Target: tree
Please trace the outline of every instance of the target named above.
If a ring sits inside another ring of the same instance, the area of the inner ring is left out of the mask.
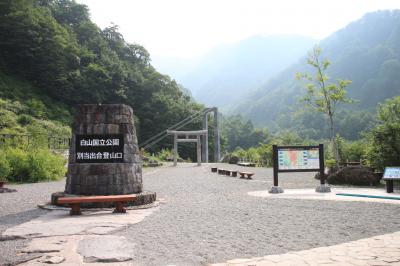
[[[379,122],[378,125],[373,128],[369,134],[369,146],[367,150],[367,158],[370,166],[382,170],[387,166],[396,166],[400,165],[400,96],[398,96],[387,100],[384,104],[379,106],[377,118]]]
[[[305,87],[307,91],[302,100],[307,104],[307,106],[318,112],[325,114],[329,120],[330,130],[330,139],[333,147],[336,164],[340,161],[337,144],[335,140],[335,129],[334,118],[338,103],[350,103],[353,101],[346,97],[346,92],[345,88],[352,82],[349,80],[338,79],[335,83],[329,82],[329,78],[326,73],[330,64],[329,60],[321,58],[321,48],[317,45],[308,53],[307,64],[311,66],[315,71],[314,76],[307,73],[297,73],[297,79],[301,80],[305,80],[308,82]]]

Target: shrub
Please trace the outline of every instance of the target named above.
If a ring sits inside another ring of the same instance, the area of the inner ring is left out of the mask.
[[[6,150],[5,155],[6,160],[9,164],[11,170],[8,176],[8,180],[15,182],[36,182],[46,180],[55,180],[64,176],[66,170],[64,166],[65,162],[64,158],[62,156],[51,153],[51,151],[47,149],[34,149],[26,150],[10,148]]]
[[[157,157],[162,161],[169,161],[173,160],[173,151],[172,151],[168,149],[162,149],[161,151],[157,153]]]
[[[65,160],[59,155],[52,154],[50,150],[46,149],[36,149],[38,150],[33,150],[29,152],[28,156],[29,174],[29,181],[34,182],[45,180],[56,180],[64,176],[65,172],[65,166],[64,168]]]
[[[366,155],[367,161],[370,166],[380,170],[382,170],[387,166],[398,166],[400,163],[400,112],[400,95],[391,99],[384,101],[386,102],[378,107],[378,125],[373,128],[369,134],[368,138],[369,142],[369,145],[366,151]]]
[[[339,170],[328,175],[327,180],[329,184],[340,184],[353,185],[366,186],[377,185],[379,184],[379,180],[375,174],[369,169],[365,167],[355,166],[350,167],[345,167]]]
[[[3,180],[8,179],[9,174],[10,176],[11,170],[12,170],[10,165],[8,161],[7,160],[6,156],[4,152],[0,152],[0,180]]]
[[[6,158],[9,163],[12,170],[10,175],[8,179],[11,181],[16,182],[24,182],[28,181],[29,175],[29,169],[27,152],[21,149],[16,148],[14,149],[11,148],[6,150]]]

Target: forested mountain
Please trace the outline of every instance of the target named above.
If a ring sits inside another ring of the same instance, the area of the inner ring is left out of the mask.
[[[352,23],[320,42],[323,57],[328,59],[332,62],[328,73],[332,81],[339,78],[353,80],[348,89],[348,95],[357,101],[353,104],[347,105],[338,115],[338,123],[337,127],[340,133],[348,138],[356,138],[359,131],[368,127],[374,117],[368,111],[374,112],[378,103],[386,99],[400,94],[400,10],[380,11],[367,14],[359,20]],[[327,136],[323,118],[319,115],[305,112],[299,99],[301,94],[305,93],[304,85],[295,79],[296,72],[312,72],[308,67],[304,56],[298,63],[283,71],[278,75],[270,79],[267,83],[252,94],[236,108],[235,112],[240,113],[249,118],[257,125],[268,126],[271,130],[292,129],[302,133],[306,137],[322,137]]]
[[[314,40],[308,37],[289,35],[276,35],[274,36],[256,36],[245,39],[237,43],[221,45],[213,49],[203,56],[194,60],[189,59],[171,60],[156,58],[156,66],[159,66],[160,71],[164,71],[169,74],[185,87],[191,90],[193,95],[196,100],[209,106],[218,106],[225,110],[231,104],[258,87],[266,80],[297,61],[313,44]]]
[[[126,42],[115,25],[100,30],[90,19],[87,7],[72,0],[1,0],[0,6],[0,96],[3,100],[1,106],[19,124],[12,128],[9,123],[1,123],[0,132],[15,132],[24,130],[23,124],[33,120],[20,119],[20,115],[27,115],[35,119],[50,119],[59,121],[64,125],[70,123],[72,106],[81,103],[124,103],[133,106],[140,140],[144,140],[195,112],[202,109],[202,106],[192,101],[190,97],[181,90],[177,84],[168,77],[157,72],[150,63],[149,53],[142,46]],[[34,112],[40,106],[40,115]],[[22,108],[13,108],[18,105]]]

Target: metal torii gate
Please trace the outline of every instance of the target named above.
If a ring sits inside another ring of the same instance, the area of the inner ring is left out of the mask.
[[[220,158],[220,137],[219,124],[218,113],[218,109],[217,107],[213,107],[211,108],[207,108],[204,110],[205,112],[203,116],[203,130],[207,130],[208,128],[208,114],[211,112],[215,113],[214,114],[214,160],[215,162],[219,162]],[[209,159],[207,158],[209,157],[208,150],[208,134],[204,134],[202,138],[202,161],[208,163]]]
[[[201,166],[201,142],[200,137],[208,135],[208,130],[190,131],[178,131],[168,130],[167,133],[171,135],[172,133],[174,136],[174,166],[178,165],[177,164],[178,150],[178,143],[181,142],[193,142],[197,143],[197,165]],[[178,138],[178,136],[185,136],[185,138]],[[191,138],[189,137],[194,137],[193,136],[197,138]]]

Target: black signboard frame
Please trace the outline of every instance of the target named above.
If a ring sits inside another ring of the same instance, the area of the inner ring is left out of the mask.
[[[324,171],[325,167],[324,162],[324,148],[323,144],[320,144],[316,146],[283,146],[273,145],[273,168],[274,182],[274,186],[277,187],[278,185],[278,173],[281,172],[319,172],[320,174],[320,181],[321,185],[325,185],[325,175]],[[278,153],[279,149],[286,149],[305,150],[318,149],[319,151],[319,168],[311,169],[279,169],[279,162]]]
[[[76,135],[75,148],[75,157],[76,163],[120,163],[124,162],[124,134],[112,134],[110,135]]]

